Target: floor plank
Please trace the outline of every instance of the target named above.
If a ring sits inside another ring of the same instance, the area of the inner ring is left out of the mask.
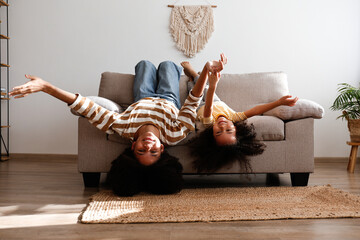
[[[360,218],[329,219],[289,220],[254,221],[245,221],[210,223],[169,223],[147,224],[77,224],[78,215],[85,206],[90,196],[99,190],[95,188],[83,188],[82,177],[77,171],[77,166],[75,158],[61,157],[33,157],[19,156],[9,161],[0,163],[0,240],[19,239],[148,239],[359,239],[360,233]],[[334,187],[356,194],[360,195],[360,176],[359,163],[353,175],[346,172],[347,162],[344,160],[322,159],[315,164],[315,173],[310,175],[309,186],[330,184]],[[186,187],[251,186],[266,186],[266,175],[258,174],[250,177],[233,175],[203,176],[186,176]],[[272,184],[284,186],[291,186],[289,174],[280,174]],[[100,188],[106,188],[103,184]]]

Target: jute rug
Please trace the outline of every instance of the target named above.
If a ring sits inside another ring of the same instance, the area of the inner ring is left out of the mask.
[[[141,223],[164,222],[198,222],[250,220],[290,219],[323,218],[360,217],[360,196],[352,194],[328,186],[296,187],[270,187],[228,188],[183,189],[180,193],[172,195],[162,195],[140,194],[133,197],[117,197],[110,191],[103,191],[92,196],[88,205],[79,217],[80,223]]]

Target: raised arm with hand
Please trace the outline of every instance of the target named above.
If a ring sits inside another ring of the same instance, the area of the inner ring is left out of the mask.
[[[206,80],[207,82],[209,72],[213,73],[215,72],[219,72],[219,73],[223,70],[224,66],[227,62],[227,59],[223,52],[220,56],[220,60],[216,61],[208,61],[205,65],[195,85],[192,90],[192,94],[196,97],[200,97],[203,93],[203,91],[206,85]]]
[[[30,80],[26,83],[22,85],[14,87],[13,89],[14,90],[9,93],[9,95],[14,97],[15,98],[22,98],[27,96],[30,94],[38,92],[43,92],[48,94],[68,104],[72,104],[76,99],[77,96],[73,93],[68,92],[57,87],[45,81],[38,77],[29,75],[25,75],[26,78]]]
[[[204,110],[203,116],[204,118],[208,118],[211,116],[213,109],[213,105],[214,95],[216,90],[217,84],[220,78],[220,72],[212,72],[214,73],[209,73],[209,77],[208,82],[209,80],[209,87],[206,96]]]
[[[256,106],[250,109],[245,111],[244,114],[245,114],[247,118],[249,118],[253,116],[262,114],[274,108],[282,105],[293,106],[295,105],[298,99],[298,97],[292,98],[292,96],[290,95],[286,95],[277,100],[273,102]]]

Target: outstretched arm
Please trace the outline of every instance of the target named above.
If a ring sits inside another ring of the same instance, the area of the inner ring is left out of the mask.
[[[22,85],[13,88],[13,91],[12,91],[8,94],[16,98],[20,98],[25,97],[32,93],[41,92],[41,91],[50,95],[68,104],[72,104],[75,101],[77,96],[73,93],[68,92],[50,84],[50,83],[45,81],[38,77],[29,75],[25,75],[26,78],[30,80],[26,83]]]
[[[122,120],[123,121],[118,113],[110,111],[100,106],[89,99],[89,102],[85,97],[79,96],[56,87],[40,78],[34,76],[26,75],[26,78],[31,79],[27,83],[13,88],[13,91],[9,93],[10,96],[14,96],[16,98],[21,98],[33,93],[39,92],[43,92],[48,94],[66,103],[73,109],[83,116],[87,118],[92,124],[101,130],[107,133],[111,134],[115,131],[121,135],[123,132],[123,128],[119,127],[113,129],[113,125],[117,123],[121,126]]]
[[[262,114],[274,108],[282,105],[293,106],[295,105],[299,97],[291,98],[293,96],[289,95],[286,95],[277,100],[273,102],[261,105],[256,106],[244,112],[244,113],[248,119],[249,118],[253,116]]]

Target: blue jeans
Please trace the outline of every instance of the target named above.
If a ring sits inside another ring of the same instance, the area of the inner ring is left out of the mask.
[[[142,60],[136,65],[135,70],[135,76],[133,90],[134,98],[135,102],[143,98],[150,97],[157,97],[172,101],[179,110],[181,108],[180,101],[179,84],[180,76],[183,68],[170,61],[166,61],[159,64],[158,69],[150,62],[145,60]]]

